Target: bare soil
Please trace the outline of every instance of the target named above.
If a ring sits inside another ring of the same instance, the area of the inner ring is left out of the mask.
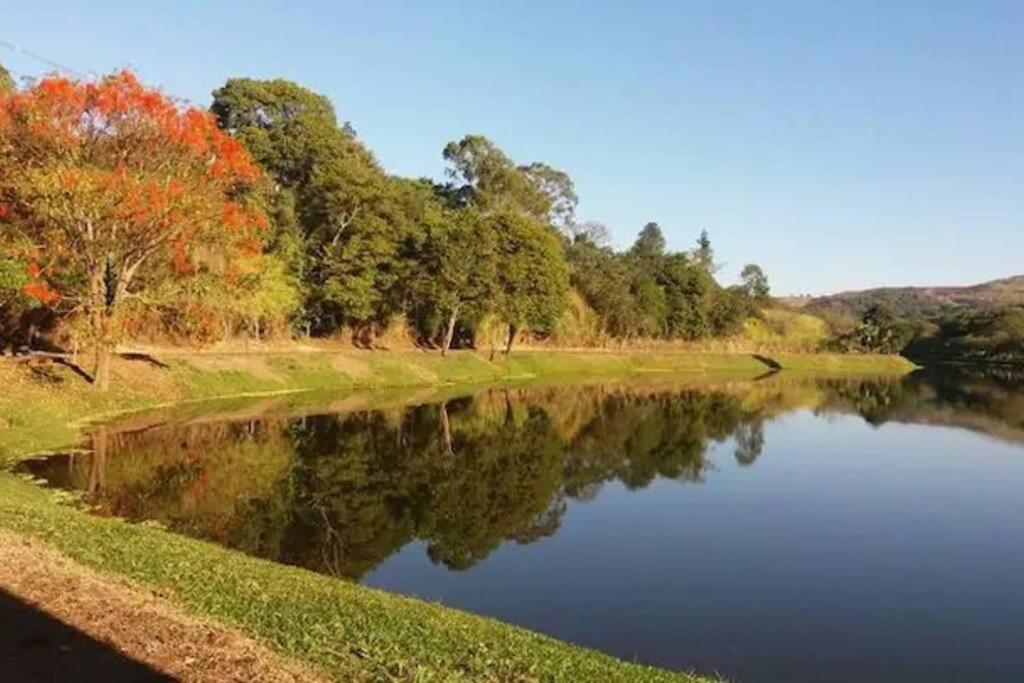
[[[192,682],[306,682],[330,680],[327,676],[286,658],[232,629],[187,614],[166,599],[119,579],[107,577],[82,567],[42,543],[7,532],[0,532],[0,669],[3,680],[67,680],[69,675],[78,680],[176,680]]]

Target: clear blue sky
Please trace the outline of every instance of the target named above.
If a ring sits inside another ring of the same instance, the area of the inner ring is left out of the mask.
[[[486,133],[518,161],[542,160],[569,172],[578,184],[581,218],[605,221],[619,246],[628,245],[642,224],[653,219],[664,227],[671,247],[688,249],[702,227],[708,228],[727,282],[748,260],[762,263],[779,293],[816,293],[887,284],[964,284],[1024,272],[1024,2],[864,1],[552,2],[327,2],[73,1],[1,2],[0,38],[82,70],[101,72],[128,65],[169,92],[208,104],[210,91],[232,76],[285,77],[327,94],[391,173],[441,176],[443,143],[471,132]],[[20,74],[40,74],[47,67],[0,48],[0,61]]]

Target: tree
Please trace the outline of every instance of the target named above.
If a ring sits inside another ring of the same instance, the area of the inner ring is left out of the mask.
[[[446,316],[446,320],[441,353],[446,356],[451,345],[459,316],[473,307],[479,315],[490,305],[495,289],[497,246],[496,234],[488,221],[477,211],[470,209],[450,212],[444,222],[428,229],[421,257],[421,291],[434,307]]]
[[[570,243],[578,243],[582,240],[588,241],[598,247],[605,247],[609,246],[611,240],[610,233],[606,225],[598,221],[587,221],[580,223],[575,222],[565,226],[562,231],[566,236]]]
[[[711,317],[711,298],[717,285],[709,272],[699,265],[692,262],[690,257],[684,253],[675,253],[665,258],[665,262],[658,276],[658,281],[664,291],[668,310],[666,316],[666,332],[670,337],[696,340],[711,335],[714,329]]]
[[[497,288],[495,310],[500,320],[509,327],[505,353],[510,353],[517,333],[523,327],[535,332],[550,333],[567,303],[569,276],[562,245],[557,236],[548,227],[517,213],[503,212],[493,216],[498,248]]]
[[[626,259],[609,248],[600,246],[584,234],[579,234],[567,248],[567,257],[571,272],[571,284],[601,319],[601,332],[618,337],[628,337],[639,333],[640,319],[637,302],[631,290],[632,272]]]
[[[568,174],[543,163],[535,162],[528,165],[519,167],[519,171],[524,174],[529,183],[539,190],[548,198],[549,204],[545,217],[551,225],[564,231],[569,226],[574,225],[575,211],[578,201],[573,182]]]
[[[402,278],[409,266],[399,254],[411,233],[420,229],[424,210],[424,195],[436,204],[434,194],[417,188],[417,182],[388,177],[348,124],[339,127],[333,106],[326,97],[286,80],[231,79],[215,93],[212,109],[222,127],[236,135],[277,182],[278,190],[274,197],[275,233],[294,246],[287,261],[291,275],[305,283],[307,325],[321,333],[330,333],[345,325],[367,328],[397,313],[404,299]]]
[[[468,135],[458,141],[448,143],[443,150],[444,159],[449,163],[448,175],[453,182],[452,193],[459,204],[475,206],[485,211],[519,211],[536,220],[561,228],[573,222],[577,198],[572,181],[568,175],[546,164],[537,162],[519,167],[489,139],[481,135]]]
[[[709,236],[707,230],[703,228],[697,241],[697,247],[694,252],[694,256],[696,263],[709,272],[715,271],[715,265],[713,261],[714,255]]]
[[[833,340],[830,345],[842,351],[856,351],[872,353],[901,353],[917,334],[917,326],[911,322],[898,317],[887,307],[880,305],[874,305],[867,310],[858,325],[851,331]]]
[[[211,110],[221,127],[239,140],[259,164],[284,188],[299,188],[308,182],[315,168],[344,147],[344,133],[339,129],[333,106],[326,97],[289,81],[281,79],[263,81],[244,78],[228,79],[223,87],[214,91]]]
[[[659,225],[655,222],[648,222],[641,230],[630,251],[631,255],[639,259],[647,260],[654,259],[659,259],[665,254],[666,246],[666,241]]]
[[[184,109],[158,91],[146,88],[126,70],[90,84],[56,76],[44,78],[26,91],[0,98],[0,226],[7,241],[24,240],[33,245],[27,255],[33,282],[25,291],[37,301],[83,315],[97,358],[94,384],[101,390],[109,388],[111,352],[126,328],[122,313],[128,300],[144,298],[169,279],[188,277],[207,267],[202,256],[218,251],[223,281],[230,284],[261,251],[260,230],[267,227],[266,215],[248,199],[262,174],[239,143],[219,129],[211,115],[193,108]]]
[[[17,300],[24,298],[25,294],[25,288],[31,284],[37,271],[30,271],[30,266],[25,260],[14,257],[0,255],[0,313],[6,313],[6,308]],[[2,219],[0,219],[0,234],[5,234]]]
[[[743,289],[749,297],[757,301],[764,302],[770,297],[770,289],[767,277],[759,266],[755,264],[747,264],[742,270],[740,275]]]
[[[304,193],[303,217],[309,248],[309,279],[313,287],[311,306],[321,330],[331,331],[344,324],[356,325],[387,316],[383,308],[389,288],[394,285],[399,272],[396,261],[401,221],[395,218],[394,193],[396,189],[364,148],[353,144],[348,151],[315,169]]]

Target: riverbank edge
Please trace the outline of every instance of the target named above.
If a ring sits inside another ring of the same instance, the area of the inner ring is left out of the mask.
[[[66,365],[55,364],[42,368],[0,357],[0,386],[7,389],[0,394],[0,466],[30,455],[67,447],[75,442],[84,426],[130,413],[189,402],[217,399],[266,396],[311,391],[335,392],[399,388],[467,386],[546,379],[577,381],[655,373],[693,376],[756,376],[772,372],[879,375],[903,375],[918,367],[901,356],[818,354],[775,354],[770,357],[744,353],[543,351],[522,351],[493,358],[473,352],[456,352],[447,357],[423,351],[371,351],[264,353],[207,353],[142,356],[115,361],[113,389],[102,395]]]
[[[340,680],[559,680],[704,681],[708,679],[636,665],[490,619],[261,560],[150,526],[94,517],[62,502],[67,497],[8,474],[0,477],[0,528],[41,540],[85,567],[138,581],[196,613],[234,627],[285,654],[326,671]],[[541,351],[522,352],[494,360],[469,352],[445,358],[420,352],[386,353],[236,355],[151,359],[138,366],[119,363],[115,392],[102,397],[64,367],[47,368],[45,377],[11,362],[0,368],[0,380],[10,389],[0,401],[0,460],[13,461],[39,451],[69,446],[87,424],[120,414],[181,402],[232,396],[263,396],[300,391],[460,385],[545,378],[584,379],[644,373],[679,373],[751,377],[778,370],[800,373],[904,374],[915,367],[900,357],[774,355],[770,363],[749,355],[675,353],[597,354]]]

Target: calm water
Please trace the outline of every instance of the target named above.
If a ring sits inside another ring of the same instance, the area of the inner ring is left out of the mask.
[[[1024,437],[1024,394],[1011,379],[919,374],[903,380],[812,381],[772,378],[685,386],[665,383],[495,389],[465,397],[383,397],[301,405],[268,402],[210,406],[203,412],[155,414],[96,431],[87,445],[94,452],[32,461],[25,468],[55,485],[80,490],[99,513],[161,522],[180,533],[209,538],[246,552],[485,614],[631,659],[668,667],[718,671],[738,681],[1024,681]]]

